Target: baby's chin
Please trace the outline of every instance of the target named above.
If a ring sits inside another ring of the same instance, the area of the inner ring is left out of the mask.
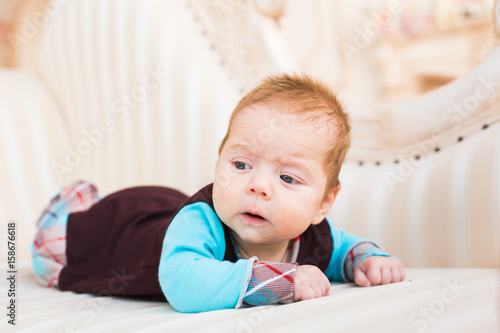
[[[247,230],[238,232],[232,228],[232,227],[227,224],[223,222],[230,230],[231,235],[234,237],[237,242],[239,241],[243,241],[246,243],[254,245],[264,245],[265,241],[262,236],[254,232],[250,232]]]
[[[235,240],[240,240],[246,243],[246,244],[254,246],[256,248],[261,246],[266,247],[278,244],[278,243],[287,242],[289,241],[287,240],[276,239],[267,234],[263,234],[252,232],[247,232],[237,233],[231,229],[231,231]]]

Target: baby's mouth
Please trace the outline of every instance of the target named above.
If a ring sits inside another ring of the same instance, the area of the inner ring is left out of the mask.
[[[264,220],[264,218],[262,216],[250,213],[244,213],[251,217]]]
[[[268,221],[263,217],[257,214],[252,213],[248,212],[246,212],[242,214],[244,222],[247,224],[255,226],[263,225],[267,223]]]

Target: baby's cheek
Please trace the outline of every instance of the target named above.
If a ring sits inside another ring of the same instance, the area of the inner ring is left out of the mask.
[[[229,177],[226,176],[224,172],[217,172],[216,176],[215,177],[213,191],[213,197],[219,197],[221,198],[227,196],[227,193],[230,189],[230,181]]]
[[[222,190],[230,187],[232,182],[234,182],[233,175],[234,177],[234,168],[233,164],[226,161],[222,161],[217,164],[216,169],[215,175],[214,184]]]
[[[226,218],[229,213],[228,209],[233,205],[234,196],[230,192],[228,188],[219,186],[215,182],[213,190],[213,201],[216,212],[219,217],[223,219]]]
[[[231,188],[228,184],[221,182],[216,181],[214,184],[213,193],[214,200],[218,200],[222,205],[226,200],[230,200],[232,196],[231,193]]]

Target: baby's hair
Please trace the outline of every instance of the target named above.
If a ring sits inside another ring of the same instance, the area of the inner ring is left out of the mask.
[[[277,106],[282,109],[286,105],[286,110],[304,117],[304,119],[313,121],[318,126],[329,126],[332,140],[324,164],[324,168],[327,178],[324,198],[326,198],[329,192],[339,185],[339,175],[341,167],[350,146],[350,127],[348,115],[332,90],[324,84],[311,78],[305,74],[283,74],[275,76],[270,76],[241,99],[231,115],[230,121],[227,132],[219,147],[219,154],[230,136],[231,127],[235,118],[241,110],[252,105],[261,104]]]

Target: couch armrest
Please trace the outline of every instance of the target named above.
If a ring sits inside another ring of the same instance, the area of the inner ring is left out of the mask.
[[[29,245],[34,234],[36,218],[50,198],[59,186],[56,176],[52,169],[51,163],[61,152],[57,151],[59,142],[66,139],[67,133],[58,107],[41,81],[34,74],[18,70],[11,70],[1,69],[0,74],[0,107],[2,118],[0,125],[0,177],[2,186],[0,188],[0,220],[4,222],[13,221],[17,222],[18,260],[26,258],[29,254]],[[7,229],[3,227],[0,231],[0,244],[5,242]],[[2,250],[0,256],[5,256],[6,252]]]

